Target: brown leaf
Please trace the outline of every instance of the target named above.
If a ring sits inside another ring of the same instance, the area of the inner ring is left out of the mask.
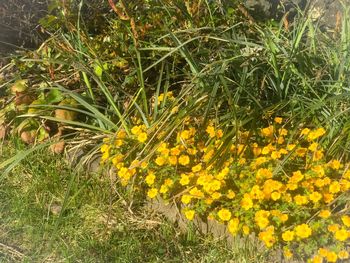
[[[50,150],[55,154],[61,154],[64,150],[65,146],[65,142],[64,140],[60,140],[60,141],[50,146]]]
[[[15,105],[27,105],[31,104],[34,100],[35,99],[31,96],[30,95],[18,92],[16,92],[16,96],[14,101],[15,103]]]
[[[22,141],[28,144],[30,144],[34,142],[36,136],[35,135],[35,131],[24,131],[22,132],[20,138],[21,136]]]
[[[4,125],[0,125],[0,139],[4,139],[7,133],[7,127]]]
[[[76,112],[68,110],[62,109],[56,109],[55,112],[55,117],[58,119],[66,120],[71,121],[75,119],[76,117]]]

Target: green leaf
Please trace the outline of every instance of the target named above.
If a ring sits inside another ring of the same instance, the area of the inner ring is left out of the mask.
[[[101,67],[98,65],[97,64],[94,68],[94,72],[100,79],[102,76],[103,71],[102,67]]]
[[[49,91],[46,96],[46,102],[49,104],[57,103],[63,100],[63,96],[61,92],[62,91],[56,90],[58,89],[53,89]]]

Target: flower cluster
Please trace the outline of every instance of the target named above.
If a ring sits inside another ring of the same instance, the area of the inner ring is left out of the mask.
[[[211,123],[203,129],[198,129],[191,119],[187,119],[181,128],[168,137],[167,141],[161,141],[154,147],[154,154],[144,158],[133,152],[144,145],[151,136],[144,125],[136,123],[131,130],[131,135],[127,136],[125,131],[121,130],[112,138],[107,138],[101,148],[103,162],[108,162],[113,165],[122,185],[127,185],[131,182],[138,183],[150,199],[160,196],[165,199],[174,199],[182,204],[184,216],[191,221],[197,214],[227,225],[228,231],[233,235],[239,234],[248,235],[253,232],[268,248],[283,246],[285,258],[292,258],[295,251],[302,255],[309,256],[311,262],[322,262],[323,259],[332,262],[349,257],[347,245],[350,240],[350,214],[346,206],[346,194],[350,188],[350,173],[349,166],[336,159],[326,160],[324,150],[320,142],[326,131],[322,128],[313,129],[303,128],[290,134],[290,130],[283,126],[282,119],[278,117],[267,127],[261,128],[258,132],[241,131],[232,139],[227,139],[223,130]]]

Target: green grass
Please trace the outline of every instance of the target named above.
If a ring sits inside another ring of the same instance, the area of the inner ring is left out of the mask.
[[[223,240],[216,240],[209,236],[201,236],[190,229],[185,233],[180,232],[176,225],[169,222],[163,217],[147,209],[140,200],[133,200],[134,205],[128,210],[127,195],[113,190],[107,177],[102,174],[86,174],[71,168],[63,161],[61,156],[53,156],[44,149],[36,152],[27,158],[8,175],[0,181],[0,262],[264,262],[266,256],[263,252],[257,255],[255,247],[246,239],[243,244],[235,244],[231,246]],[[2,147],[2,159],[10,156],[22,146],[9,144]]]

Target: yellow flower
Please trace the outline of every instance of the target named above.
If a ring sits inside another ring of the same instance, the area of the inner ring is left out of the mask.
[[[328,252],[326,258],[328,262],[336,262],[337,260],[337,254],[335,252],[331,251],[332,252]]]
[[[348,259],[349,257],[349,253],[345,250],[340,250],[342,251],[338,252],[338,255],[339,259]]]
[[[339,230],[339,225],[337,224],[334,224],[330,225],[327,227],[328,231],[334,233]]]
[[[261,134],[265,137],[272,137],[273,135],[274,129],[272,125],[269,126],[265,128],[261,129]]]
[[[190,161],[190,160],[189,156],[185,155],[181,155],[178,160],[179,164],[183,165],[184,166],[188,165]]]
[[[117,139],[116,141],[115,139],[114,145],[117,147],[119,147],[123,145],[123,140],[119,139]]]
[[[309,237],[312,233],[312,229],[306,224],[302,224],[295,227],[295,232],[296,236],[300,237],[302,239]]]
[[[260,155],[262,151],[260,147],[256,146],[254,147],[253,145],[252,150],[255,157],[256,157]]]
[[[125,157],[121,154],[118,154],[114,156],[112,160],[113,165],[117,166],[123,159]]]
[[[159,166],[163,166],[165,164],[166,160],[164,157],[160,156],[158,156],[155,161],[155,163]]]
[[[165,155],[169,154],[168,153],[168,148],[166,147],[168,147],[167,143],[163,142],[162,142],[157,149],[157,152],[159,152]]]
[[[212,204],[214,200],[211,198],[206,198],[205,200],[205,204],[210,205]]]
[[[171,165],[175,166],[177,163],[177,157],[175,156],[169,156],[168,160],[170,165]]]
[[[256,223],[259,227],[261,229],[263,229],[267,227],[269,223],[269,219],[268,218],[270,214],[271,213],[265,210],[260,210],[255,213],[255,217],[254,219]]]
[[[163,184],[164,185],[161,185],[159,192],[159,193],[163,194],[167,193],[169,189],[168,186],[167,186]]]
[[[135,126],[131,129],[131,133],[135,135],[137,135],[142,132],[141,126]]]
[[[265,178],[272,178],[273,174],[272,171],[268,170],[270,169],[265,168],[262,168],[258,169],[256,176],[256,177],[260,179]]]
[[[220,128],[219,130],[217,130],[216,134],[217,138],[222,138],[223,136],[223,132]]]
[[[321,210],[318,216],[322,218],[328,218],[331,214],[332,213],[328,210]]]
[[[269,248],[272,247],[276,240],[276,238],[274,236],[274,228],[273,226],[269,226],[265,231],[260,232],[258,236],[260,240],[262,240],[264,242],[265,246]]]
[[[188,185],[190,181],[189,176],[185,174],[181,174],[181,178],[179,182],[180,184],[184,186],[184,185]]]
[[[294,238],[294,232],[289,230],[288,230],[282,233],[282,239],[287,242],[292,241]]]
[[[317,255],[315,255],[312,259],[312,263],[322,263],[323,262],[323,258],[321,256]]]
[[[265,198],[265,196],[263,192],[263,191],[260,190],[259,185],[254,185],[251,190],[250,192],[250,196],[252,199],[256,199],[260,200]]]
[[[137,138],[139,142],[144,143],[147,139],[147,133],[143,132],[139,133]]]
[[[329,192],[332,193],[337,193],[341,190],[339,182],[335,181],[334,181],[330,184],[329,188]]]
[[[248,210],[252,208],[253,206],[253,202],[249,195],[245,194],[243,199],[242,199],[240,203],[242,208],[245,210]]]
[[[231,234],[234,235],[238,232],[239,228],[239,219],[237,218],[231,218],[233,219],[229,220],[228,225],[228,229]]]
[[[294,202],[298,205],[303,205],[308,203],[308,200],[306,196],[298,195],[297,194],[294,198]]]
[[[195,187],[191,189],[189,193],[194,197],[199,198],[203,198],[204,196],[203,192],[196,187]]]
[[[275,117],[274,120],[276,123],[281,124],[283,120],[281,117]]]
[[[281,214],[279,217],[282,222],[286,222],[288,219],[288,215],[286,214]]]
[[[245,235],[249,235],[250,231],[250,230],[249,226],[245,225],[242,227],[243,234]]]
[[[116,135],[117,139],[125,139],[127,135],[128,134],[124,131],[126,130],[121,130],[117,132]]]
[[[350,183],[349,181],[345,179],[341,179],[339,182],[341,186],[341,191],[345,192],[349,190],[350,188]]]
[[[153,172],[151,172],[146,176],[145,181],[149,186],[153,185],[156,177]]]
[[[177,147],[172,148],[170,150],[170,154],[173,156],[178,156],[181,152],[181,150]]]
[[[180,137],[185,140],[189,139],[190,137],[190,131],[189,130],[185,130],[180,133]]]
[[[348,179],[350,179],[350,170],[348,170],[344,173],[343,178]]]
[[[288,183],[287,185],[287,189],[291,190],[292,191],[297,189],[298,187],[299,186],[295,183]]]
[[[319,128],[316,130],[312,131],[308,133],[308,137],[307,137],[309,141],[315,140],[316,139],[320,137],[326,133],[325,129],[323,128]]]
[[[271,199],[275,201],[279,199],[280,199],[281,195],[279,192],[272,192],[271,195]]]
[[[210,138],[216,137],[215,136],[215,128],[213,126],[209,125],[208,127],[207,125],[206,131],[208,134]]]
[[[309,193],[309,198],[312,202],[316,203],[322,199],[322,196],[319,192],[315,191],[313,192],[310,194]]]
[[[164,95],[162,92],[158,97],[157,99],[158,103],[158,106],[164,99]]]
[[[333,160],[329,162],[328,165],[330,167],[335,170],[336,170],[340,169],[341,165],[340,161],[338,160]]]
[[[293,253],[289,250],[291,249],[285,248],[283,251],[284,257],[288,259],[292,258],[293,257]]]
[[[174,114],[178,112],[179,108],[178,106],[174,106],[171,111],[171,114]]]
[[[279,137],[277,141],[278,144],[283,144],[285,140],[283,137]],[[279,153],[281,153],[280,151]]]
[[[198,151],[197,149],[193,148],[188,148],[187,151],[188,154],[192,155],[196,155]]]
[[[279,159],[281,157],[281,153],[277,151],[273,151],[271,154],[271,158],[274,160]]]
[[[316,173],[319,177],[323,177],[325,174],[324,168],[320,165],[317,165],[313,167],[312,168],[311,170]]]
[[[195,211],[193,210],[186,210],[184,213],[186,218],[191,221],[193,220],[195,213]]]
[[[318,145],[319,144],[315,142],[311,144],[308,148],[310,151],[315,152],[317,149]]]
[[[147,193],[148,197],[152,199],[156,197],[158,193],[158,189],[156,188],[151,188]]]
[[[304,157],[307,151],[307,149],[302,147],[297,149],[296,148],[295,154],[296,152],[296,155],[300,157]]]
[[[302,179],[303,181],[304,176],[299,170],[294,172],[293,173],[293,174],[291,178],[290,177],[289,182],[293,183],[297,183],[301,181]]]
[[[148,165],[149,164],[145,161],[141,163],[141,169],[146,169]]]
[[[236,196],[234,192],[230,189],[230,191],[229,189],[226,195],[226,196],[228,199],[232,199]]]
[[[334,236],[335,238],[336,239],[340,241],[344,241],[348,238],[348,234],[347,230],[343,229],[338,230],[336,231]]]
[[[305,128],[301,131],[300,135],[305,135],[309,134],[310,130],[311,129]]]
[[[318,251],[319,255],[323,256],[321,257],[326,257],[329,252],[329,250],[325,248],[320,248]]]
[[[215,192],[211,194],[211,196],[213,200],[217,200],[222,196],[221,193],[217,192]]]
[[[316,152],[315,150],[313,157],[313,161],[317,161],[322,159],[324,155],[322,150],[317,150]]]
[[[189,204],[191,202],[192,196],[188,195],[183,195],[181,198],[181,202],[184,204]]]
[[[347,215],[343,215],[341,218],[342,221],[345,226],[350,227],[350,217]]]
[[[244,158],[239,158],[238,163],[238,164],[243,165],[246,163],[246,159]]]
[[[198,172],[202,169],[202,165],[200,164],[197,165],[192,167],[192,172]]]
[[[324,202],[328,204],[329,203],[333,201],[334,199],[334,198],[333,194],[328,193],[324,193],[323,196]]]
[[[288,150],[291,151],[297,146],[294,144],[289,144],[287,147]]]
[[[218,214],[217,212],[219,218],[223,221],[229,221],[231,217],[231,212],[227,209],[224,208],[220,210],[219,209]]]
[[[170,187],[174,184],[173,180],[168,178],[169,179],[165,179],[164,184],[165,185],[168,187]]]

